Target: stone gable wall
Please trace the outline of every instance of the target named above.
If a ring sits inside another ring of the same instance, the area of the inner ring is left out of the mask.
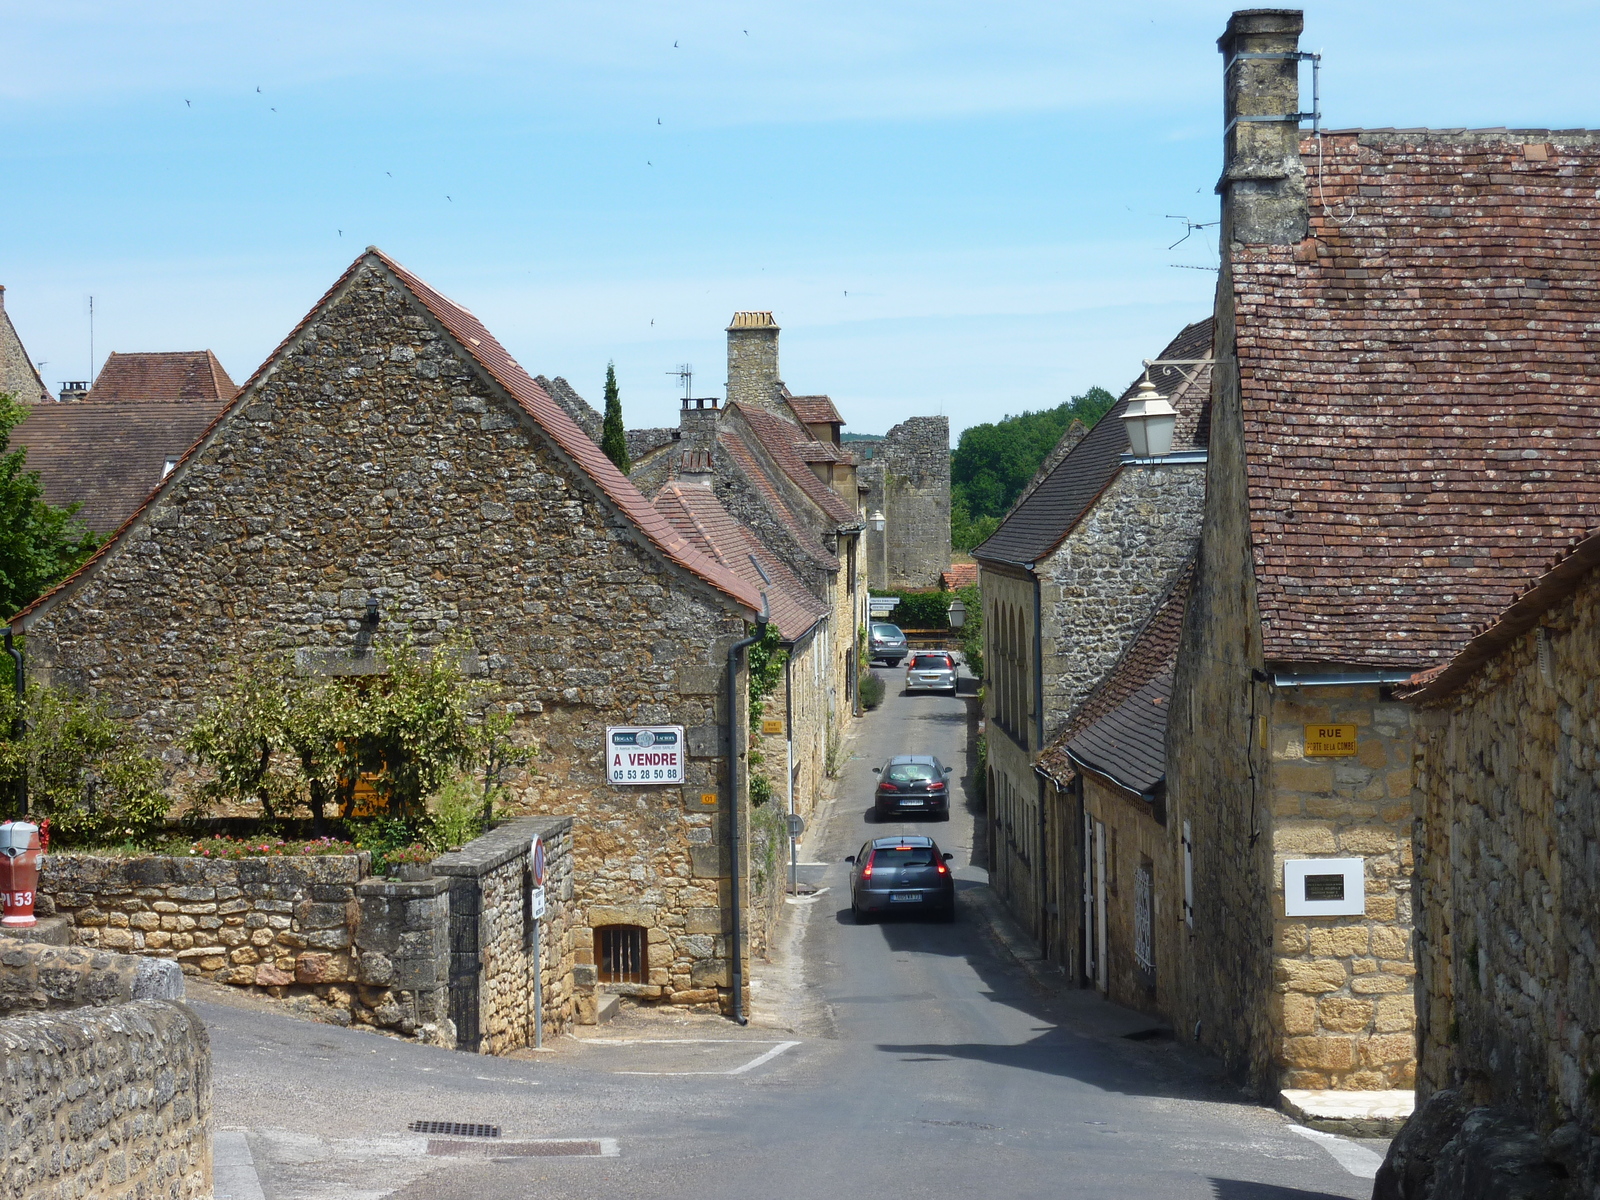
[[[1174,581],[1195,546],[1204,505],[1204,466],[1126,466],[1053,554],[1036,566],[1041,581],[1044,637],[1045,742],[1051,740],[1113,666]]]
[[[193,773],[181,750],[181,734],[206,698],[226,687],[231,663],[269,652],[353,647],[369,597],[380,605],[380,635],[409,634],[425,646],[461,632],[470,637],[500,700],[517,716],[516,736],[540,750],[528,774],[513,784],[522,811],[556,807],[573,814],[577,904],[646,904],[660,912],[663,936],[682,939],[689,910],[717,903],[715,881],[693,874],[690,832],[721,824],[698,811],[698,794],[725,786],[722,699],[727,645],[743,633],[743,620],[707,586],[664,561],[384,270],[369,263],[315,314],[246,400],[184,465],[99,568],[31,620],[26,645],[34,677],[91,691],[152,738],[180,787]],[[686,788],[610,788],[600,750],[607,723],[683,724],[691,753]]]
[[[1275,689],[1271,704],[1271,824],[1274,933],[1272,1019],[1276,1036],[1274,1058],[1283,1088],[1408,1089],[1416,1073],[1411,840],[1415,810],[1412,763],[1415,745],[1411,708],[1383,697],[1376,686]],[[1286,917],[1282,887],[1286,859],[1360,857],[1365,863],[1366,914],[1360,917]],[[1304,726],[1332,721],[1357,726],[1357,755],[1343,758],[1304,757]]]
[[[1218,295],[1216,348],[1201,546],[1185,614],[1167,732],[1168,832],[1176,865],[1174,911],[1183,913],[1182,871],[1185,822],[1193,834],[1194,925],[1181,928],[1173,1017],[1175,1027],[1198,1035],[1198,1042],[1223,1058],[1228,1070],[1266,1095],[1275,1085],[1269,1001],[1273,991],[1271,849],[1258,816],[1265,807],[1266,745],[1254,730],[1259,714],[1266,711],[1267,695],[1251,673],[1263,666],[1250,541],[1241,411],[1227,258]]]
[[[1421,712],[1419,767],[1423,817],[1416,834],[1420,897],[1418,960],[1421,967],[1419,1098],[1438,1089],[1463,1087],[1473,1103],[1508,1108],[1539,1129],[1574,1121],[1593,1130],[1600,1108],[1600,945],[1595,916],[1600,910],[1600,648],[1600,573],[1592,573],[1575,595],[1540,618],[1548,643],[1549,683],[1540,671],[1536,631],[1529,631],[1482,668],[1462,690]],[[1600,1160],[1590,1163],[1589,1188],[1600,1186]]]
[[[33,1197],[160,1197],[164,1200],[207,1200],[212,1194],[212,1155],[209,1122],[213,1106],[210,1042],[201,1020],[187,1006],[159,1000],[139,1000],[124,1004],[28,1014],[0,1021],[0,1124],[4,1124],[8,1192]]]

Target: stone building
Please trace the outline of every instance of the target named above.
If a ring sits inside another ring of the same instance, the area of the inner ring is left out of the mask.
[[[49,401],[53,398],[28,354],[5,307],[5,288],[0,284],[0,393],[10,394],[16,401],[30,404]]]
[[[1594,916],[1600,909],[1600,677],[1600,532],[1583,540],[1445,665],[1419,675],[1404,697],[1418,709],[1418,787],[1423,802],[1417,827],[1418,1113],[1394,1145],[1387,1182],[1407,1187],[1378,1194],[1398,1197],[1501,1196],[1541,1179],[1548,1190],[1526,1194],[1585,1197],[1600,1193],[1600,1093],[1600,953]]]
[[[730,677],[730,650],[763,605],[758,592],[687,543],[473,316],[375,249],[368,249],[309,312],[120,532],[75,575],[15,618],[34,678],[97,694],[151,737],[180,787],[191,773],[180,738],[201,704],[228,684],[235,663],[295,650],[302,670],[332,669],[363,637],[409,637],[425,647],[464,635],[521,739],[539,749],[530,774],[514,783],[520,809],[572,815],[577,960],[600,960],[598,977],[674,1003],[738,1002],[743,945],[725,945],[745,893],[729,887],[732,865],[743,862],[747,792],[729,769],[730,726],[744,708],[745,667]],[[604,751],[608,725],[682,726],[688,755],[683,786],[609,785]]]
[[[975,550],[984,608],[988,826],[991,885],[1052,958],[1074,972],[1081,962],[1080,813],[1034,772],[1037,757],[1105,677],[1166,593],[1194,548],[1203,496],[1210,322],[1187,326],[1158,355],[1149,378],[1178,412],[1170,453],[1160,458],[1135,458],[1122,417],[1140,387],[1137,381],[1006,518],[992,536]]]
[[[940,575],[950,563],[950,435],[948,419],[942,416],[913,417],[892,427],[881,440],[853,441],[849,446],[860,458],[857,468],[863,512],[884,514],[884,530],[869,529],[866,548],[870,586],[882,589],[926,589],[938,586]]]
[[[654,505],[688,542],[766,596],[785,660],[780,682],[767,696],[761,714],[751,714],[751,776],[767,781],[762,809],[757,812],[753,789],[751,833],[751,931],[755,953],[763,951],[778,917],[790,847],[781,816],[791,812],[810,819],[822,789],[828,756],[830,675],[829,605],[809,591],[790,567],[726,511],[716,499],[711,456],[703,451],[685,451],[672,479],[656,494]]]
[[[1522,580],[1600,518],[1597,353],[1580,331],[1597,320],[1592,195],[1600,174],[1600,145],[1591,133],[1352,130],[1303,139],[1291,114],[1298,113],[1298,10],[1235,12],[1223,37],[1226,143],[1208,471],[1202,541],[1175,675],[1167,743],[1168,827],[1194,891],[1184,909],[1174,1018],[1262,1093],[1410,1089],[1414,1076],[1412,833],[1419,802],[1413,779],[1416,711],[1394,698],[1394,686],[1458,654],[1473,623],[1496,615]]]
[[[806,652],[817,655],[824,680],[823,754],[801,768],[795,784],[801,791],[796,810],[809,813],[823,774],[832,770],[847,724],[857,707],[856,683],[860,667],[856,634],[866,621],[865,534],[854,458],[838,442],[842,419],[827,396],[794,397],[777,376],[777,328],[769,313],[736,313],[728,328],[729,403],[713,398],[684,399],[678,429],[635,462],[630,476],[646,494],[655,494],[692,464],[691,475],[708,469],[717,503],[786,566],[827,609],[827,619]]]
[[[139,507],[188,448],[203,434],[239,390],[211,351],[161,353],[112,353],[84,398],[39,403],[13,433],[13,444],[27,448],[27,469],[39,472],[46,502],[61,506],[80,504],[79,517],[90,530],[103,536],[114,532]]]
[[[1182,894],[1180,866],[1172,851],[1167,818],[1164,745],[1178,641],[1192,570],[1192,560],[1114,666],[1037,759],[1036,770],[1047,786],[1047,811],[1083,814],[1078,836],[1048,849],[1067,881],[1080,883],[1084,981],[1118,1004],[1170,1019],[1179,934],[1172,906]],[[1081,847],[1081,871],[1071,871],[1074,846]]]

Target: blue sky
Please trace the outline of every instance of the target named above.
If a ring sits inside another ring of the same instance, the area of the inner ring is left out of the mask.
[[[531,373],[560,374],[597,401],[607,359],[615,359],[630,426],[675,423],[676,364],[694,363],[697,395],[722,392],[725,324],[735,308],[773,309],[782,327],[782,375],[797,392],[830,392],[856,432],[879,432],[908,415],[944,412],[953,428],[1054,404],[1095,384],[1120,389],[1179,326],[1209,311],[1214,229],[1170,249],[1184,222],[1215,220],[1220,141],[1220,60],[1214,46],[1231,6],[1205,3],[543,3],[114,3],[0,0],[0,278],[13,319],[50,385],[89,373],[87,296],[95,296],[95,351],[212,348],[242,382],[364,245],[375,243],[483,318]],[[1345,2],[1309,7],[1303,47],[1324,53],[1322,106],[1328,126],[1595,126],[1592,55],[1600,36],[1600,5],[1570,3],[1447,4]]]

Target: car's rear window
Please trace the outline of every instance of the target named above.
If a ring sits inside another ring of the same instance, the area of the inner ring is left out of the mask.
[[[941,654],[925,654],[915,656],[912,665],[913,669],[931,670],[950,669],[952,664],[948,656]]]
[[[873,627],[874,634],[880,637],[889,638],[898,638],[903,636],[902,631],[896,626],[889,624],[875,624]]]
[[[932,764],[908,763],[910,764],[894,764],[889,767],[886,774],[888,779],[893,782],[901,783],[934,780],[938,776]]]
[[[903,846],[890,848],[880,848],[874,851],[871,865],[876,868],[935,865],[934,848],[923,846]]]

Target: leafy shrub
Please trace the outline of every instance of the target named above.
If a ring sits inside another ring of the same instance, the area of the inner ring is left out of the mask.
[[[886,691],[886,686],[884,682],[875,672],[868,671],[861,674],[859,678],[859,689],[862,704],[864,708],[873,709],[882,704]]]
[[[980,584],[974,583],[956,590],[955,595],[961,599],[966,614],[962,628],[958,632],[962,656],[968,670],[980,680],[984,677],[983,634],[983,607]]]
[[[956,594],[943,591],[902,591],[874,592],[873,594],[898,596],[899,602],[886,619],[890,623],[909,629],[948,629],[948,606]]]
[[[350,842],[327,838],[298,841],[287,841],[279,839],[251,839],[214,836],[195,841],[188,852],[192,855],[215,859],[234,860],[258,857],[320,856],[350,854],[359,848]]]
[[[482,769],[486,783],[486,807],[513,767],[532,757],[533,750],[511,744],[512,716],[489,711],[482,689],[465,676],[459,660],[469,647],[460,642],[425,655],[408,641],[382,647],[387,673],[353,679],[297,675],[287,655],[242,666],[230,690],[207,705],[187,737],[188,748],[213,774],[196,794],[201,806],[219,801],[257,803],[268,821],[306,808],[319,823],[327,814],[351,819],[359,781],[369,781],[392,817],[414,822],[426,818],[426,800],[462,772]]]
[[[483,828],[483,790],[471,776],[460,774],[447,783],[432,800],[427,821],[427,843],[440,851],[458,848],[480,836]]]
[[[0,742],[0,779],[12,789],[26,779],[31,816],[48,819],[56,836],[69,847],[130,841],[145,845],[160,831],[171,803],[162,788],[162,765],[146,744],[125,725],[109,717],[102,702],[75,696],[57,688],[37,686],[28,689],[24,713],[11,689],[0,690],[0,729],[14,732],[10,740]],[[19,730],[19,718],[24,715],[27,723]]]
[[[770,778],[763,773],[752,771],[749,780],[750,803],[755,807],[760,807],[766,805],[773,799],[775,792],[774,786]]]

